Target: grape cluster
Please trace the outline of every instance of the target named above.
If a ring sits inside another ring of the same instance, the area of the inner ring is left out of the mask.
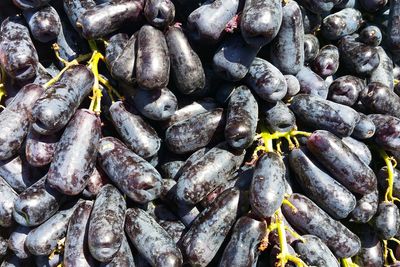
[[[56,0],[0,0],[0,267],[56,267],[115,266],[125,267],[232,266],[363,267],[400,266],[400,168],[396,168],[400,153],[400,0]]]

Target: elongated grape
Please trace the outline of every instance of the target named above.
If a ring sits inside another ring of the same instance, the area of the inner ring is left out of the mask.
[[[300,86],[300,92],[304,94],[308,94],[318,96],[324,99],[326,99],[328,94],[328,87],[323,79],[317,74],[307,67],[304,67],[297,73],[296,78],[298,79]]]
[[[391,51],[395,53],[399,53],[400,51],[400,34],[398,30],[398,28],[400,25],[400,19],[399,21],[398,17],[400,14],[400,1],[396,0],[390,2],[390,10],[387,29],[386,33],[388,37],[388,44]]]
[[[358,234],[361,240],[361,249],[359,253],[354,257],[354,262],[360,266],[379,267],[384,265],[383,253],[383,249],[380,241],[377,235],[370,226],[365,225],[358,228]]]
[[[375,218],[373,218],[373,226],[375,230],[381,239],[387,240],[395,236],[398,231],[400,223],[399,218],[399,211],[398,207],[394,204],[389,202],[381,202],[378,207],[378,210]]]
[[[374,141],[384,149],[396,151],[400,151],[400,119],[392,116],[379,114],[372,114],[367,116],[373,121],[376,128],[375,134],[373,137]]]
[[[106,263],[101,263],[100,266],[103,267],[113,267],[126,266],[135,267],[135,264],[132,252],[125,234],[123,234],[122,237],[122,241],[121,246],[117,253],[110,262]]]
[[[108,53],[113,52],[113,55],[108,55],[107,61],[110,66],[110,70],[113,77],[128,84],[134,83],[135,79],[135,71],[136,53],[137,39],[135,34],[131,36],[130,40],[125,40],[122,34],[119,34],[114,37],[118,39],[109,39],[114,43],[109,49],[107,45]],[[114,48],[116,51],[110,50]],[[119,44],[121,47],[119,48]]]
[[[294,248],[296,252],[304,262],[310,266],[322,267],[326,266],[333,267],[338,267],[340,266],[338,261],[332,253],[324,242],[319,238],[313,235],[303,235],[302,238],[304,242],[299,241],[294,244]]]
[[[25,148],[25,152],[26,158],[30,165],[37,167],[48,165],[52,161],[53,157],[59,138],[55,135],[41,135],[37,133],[31,128],[26,138]]]
[[[98,151],[99,153],[98,159],[101,167],[120,190],[137,203],[146,203],[158,197],[161,192],[161,183],[162,179],[160,175],[152,165],[144,160],[126,147],[122,142],[115,138],[111,137],[101,138]]]
[[[130,38],[129,37],[126,33],[117,33],[113,35],[107,40],[108,44],[105,49],[105,56],[104,54],[107,63],[112,73],[112,67],[117,58],[118,58],[124,49],[125,46]],[[130,60],[132,57],[132,55],[130,55]]]
[[[130,239],[136,248],[146,259],[152,266],[182,266],[182,255],[180,251],[173,240],[168,234],[151,216],[141,209],[134,208],[132,209],[128,209],[126,215],[126,222],[125,229]]]
[[[379,82],[383,84],[388,87],[392,92],[394,87],[393,65],[393,61],[381,46],[377,46],[376,49],[380,59],[379,65],[372,72],[369,79],[369,82]]]
[[[347,146],[349,147],[351,151],[355,154],[367,165],[369,165],[370,164],[372,159],[372,155],[370,150],[366,144],[351,137],[344,137],[346,138],[342,138],[342,142]]]
[[[56,40],[58,35],[60,34],[61,28],[61,23],[60,18],[57,12],[53,7],[49,6],[44,7],[34,11],[32,10],[27,10],[23,13],[26,19],[33,37],[35,39],[39,41],[44,43]]]
[[[8,240],[8,245],[9,249],[13,251],[16,256],[21,259],[25,259],[29,257],[30,257],[30,253],[28,249],[25,247],[25,243],[27,236],[29,233],[31,229],[29,227],[21,226],[17,226],[13,231],[10,235],[10,236]]]
[[[336,257],[344,258],[353,256],[358,253],[361,247],[360,239],[340,222],[333,219],[308,198],[300,194],[294,193],[288,199],[294,206],[296,210],[286,205],[283,205],[282,209],[285,216],[291,225],[303,233],[307,233],[319,237],[330,249],[334,253]]]
[[[349,75],[345,75],[335,79],[329,87],[328,99],[337,103],[350,106],[354,105],[357,101],[360,93],[364,88],[364,81],[359,78],[355,76]]]
[[[13,0],[13,3],[19,7],[19,8],[24,9],[32,9],[37,8],[43,6],[44,6],[50,2],[52,0]]]
[[[0,177],[0,192],[3,197],[2,201],[0,203],[0,226],[3,227],[8,227],[12,225],[13,223],[13,211],[14,201],[18,198],[18,194]]]
[[[361,90],[360,99],[361,101],[370,111],[375,113],[386,114],[400,118],[400,97],[391,90],[385,85],[379,82],[370,82],[366,88],[362,92]]]
[[[175,7],[172,1],[168,0],[148,0],[150,1],[146,1],[146,4],[144,8],[144,14],[147,20],[150,24],[154,26],[162,29],[166,27],[172,23],[175,17]]]
[[[351,213],[350,218],[350,220],[359,223],[366,223],[371,220],[372,217],[376,214],[378,207],[378,201],[379,195],[378,190],[374,190],[373,192],[366,194],[361,198],[357,201],[356,207],[354,209]]]
[[[325,38],[331,40],[335,40],[339,39],[344,36],[351,34],[357,31],[361,25],[363,21],[361,12],[359,10],[352,8],[346,8],[334,13],[329,15],[324,18],[322,22],[322,32]]]

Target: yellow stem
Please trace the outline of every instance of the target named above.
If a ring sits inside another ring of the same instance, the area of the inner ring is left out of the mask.
[[[360,266],[354,263],[353,263],[351,258],[342,258],[341,260],[343,267],[360,267]]]
[[[378,149],[380,155],[386,163],[388,175],[387,179],[388,187],[385,194],[385,202],[394,202],[395,200],[399,200],[397,198],[393,197],[393,193],[394,175],[394,169],[392,160],[383,149]]]
[[[72,66],[77,65],[80,63],[76,60],[74,60],[70,62],[67,62],[64,68],[54,77],[45,84],[42,86],[46,89],[47,89],[59,80],[64,72],[70,68]]]
[[[116,95],[119,100],[122,100],[123,98],[119,92],[112,86],[108,80],[101,75],[99,75],[99,82],[107,89],[111,99],[113,103],[115,102],[113,96],[113,94]]]
[[[3,97],[6,96],[7,96],[7,94],[5,85],[6,81],[6,74],[5,70],[1,67],[0,68],[1,73],[0,76],[1,74],[0,85],[0,104],[1,102]]]
[[[98,66],[99,62],[103,57],[103,56],[100,52],[96,51],[94,51],[92,58],[89,62],[90,62],[89,67],[92,71],[94,75],[94,84],[92,89],[93,93],[91,99],[89,110],[93,111],[98,114],[100,113],[101,109],[101,101],[102,93],[99,84],[99,75]]]

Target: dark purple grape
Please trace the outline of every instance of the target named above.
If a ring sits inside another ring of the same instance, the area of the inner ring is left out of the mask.
[[[355,76],[349,75],[345,75],[335,79],[329,87],[328,99],[337,103],[350,106],[354,105],[357,102],[359,94],[364,88],[365,85],[363,80]]]
[[[400,26],[400,22],[399,18],[400,14],[400,1],[396,0],[392,1],[390,1],[390,11],[388,19],[388,24],[386,32],[388,45],[391,52],[398,54],[400,50],[400,33],[398,29]]]
[[[256,132],[257,125],[258,119],[258,105],[256,100],[249,89],[245,86],[238,86],[234,91],[230,97],[228,103],[226,123],[225,130],[225,138],[230,146],[237,149],[244,149],[248,147],[253,143]]]
[[[336,179],[352,192],[363,194],[369,193],[373,191],[377,188],[377,180],[375,175],[371,168],[370,168],[337,137],[328,131],[318,130],[313,133],[308,139],[307,143],[307,147],[316,158],[322,163],[325,168],[329,170],[332,175]]]
[[[36,77],[38,66],[38,55],[34,45],[30,37],[29,30],[24,24],[22,16],[18,15],[11,17],[9,17],[2,22],[0,29],[0,64],[9,76],[19,81],[27,81]]]
[[[371,25],[364,28],[360,31],[359,36],[357,40],[371,46],[377,46],[381,44],[382,38],[382,33],[379,27],[372,25]],[[382,0],[385,1],[387,0]],[[366,1],[368,0],[364,0]],[[374,1],[376,0],[372,0]]]
[[[366,223],[370,221],[372,217],[376,214],[378,207],[379,194],[378,190],[375,190],[370,193],[366,194],[361,198],[357,201],[356,207],[354,209],[351,213],[350,218],[351,221],[359,223]]]
[[[153,266],[174,266],[178,267],[181,266],[183,261],[181,252],[178,248],[173,240],[168,234],[149,214],[142,210],[137,208],[127,209],[126,218],[126,222],[125,229],[131,241],[136,248],[146,259]]]
[[[237,266],[251,266],[256,265],[259,253],[258,248],[259,244],[266,235],[266,228],[267,226],[265,222],[259,221],[254,219],[249,216],[243,216],[237,220],[235,225],[229,242],[226,246],[223,254],[220,261],[219,265],[220,267]]]
[[[104,55],[111,72],[112,72],[112,69],[113,65],[117,59],[121,54],[128,42],[129,38],[129,36],[125,33],[116,33],[109,38],[107,42],[108,44],[105,48],[105,53]],[[133,55],[129,55],[129,59],[130,59],[134,56]],[[119,73],[114,73],[117,74]]]
[[[376,128],[375,134],[373,137],[375,142],[382,148],[387,150],[400,151],[400,119],[392,116],[379,114],[372,114],[368,116],[373,122]]]
[[[353,131],[355,126],[359,119],[359,113],[349,107],[326,100],[316,96],[301,94],[293,97],[290,108],[295,114],[297,119],[314,128],[328,130],[339,136],[349,136]]]
[[[21,226],[17,226],[12,232],[9,237],[8,242],[8,246],[11,251],[13,251],[16,256],[21,259],[25,259],[31,256],[30,253],[26,247],[25,244],[26,239],[31,229],[29,227]]]
[[[303,6],[309,10],[313,13],[318,14],[325,13],[331,11],[334,6],[340,2],[340,0],[327,0],[323,1],[317,0],[302,0],[301,2]]]
[[[76,31],[80,32],[80,27],[77,22],[84,12],[95,7],[96,3],[92,0],[63,0],[63,7],[66,14],[71,24],[74,28]]]
[[[398,208],[395,204],[388,202],[381,202],[378,207],[377,215],[373,218],[373,226],[375,230],[381,239],[386,240],[394,237],[398,231],[400,223],[399,217],[400,217]]]
[[[354,262],[360,266],[377,267],[384,266],[383,249],[380,241],[378,237],[371,227],[365,225],[358,228],[358,234],[361,240],[361,249],[359,253],[354,257]]]
[[[285,192],[285,182],[284,184],[286,169],[280,155],[274,152],[269,152],[260,157],[257,162],[254,172],[250,188],[250,202],[252,209],[252,211],[264,218],[271,217],[282,204]]]
[[[280,27],[279,32],[272,42],[271,47],[271,61],[282,73],[296,75],[302,68],[304,64],[304,32],[302,16],[300,8],[296,1],[289,1],[282,9],[282,23]]]
[[[390,115],[396,117],[400,117],[400,97],[396,94],[387,86],[379,82],[371,82],[360,94],[360,99],[364,106],[366,106],[371,112]]]
[[[305,34],[304,37],[304,55],[305,59],[304,59],[306,63],[311,62],[315,59],[318,54],[320,47],[319,41],[317,37],[315,35],[311,34]]]
[[[201,201],[206,196],[219,186],[227,182],[242,163],[245,154],[227,148],[226,145],[222,144],[211,149],[201,157],[197,159],[193,159],[192,163],[188,167],[184,166],[181,169],[182,172],[177,181],[176,196],[179,201],[188,204],[195,204]]]
[[[26,138],[25,148],[25,152],[26,158],[30,165],[37,167],[48,165],[53,160],[53,156],[57,146],[59,139],[57,135],[41,135],[37,133],[31,128]]]
[[[13,214],[15,221],[21,225],[26,226],[36,226],[41,224],[52,216],[57,212],[60,207],[61,203],[63,199],[63,195],[57,191],[51,188],[46,182],[46,177],[44,177],[22,192],[14,202]]]
[[[268,0],[246,0],[241,16],[240,23],[241,34],[247,43],[256,47],[260,47],[269,43],[276,37],[281,26],[282,20],[282,3],[278,0],[266,1]]]
[[[18,198],[18,194],[6,183],[4,179],[0,177],[0,193],[2,197],[2,201],[0,203],[0,226],[3,227],[8,227],[12,226],[13,222],[13,208],[15,200]]]
[[[386,166],[380,169],[377,175],[378,177],[378,182],[381,188],[385,190],[388,188],[388,181],[387,183],[388,175],[388,171]],[[399,170],[394,168],[393,171],[393,196],[398,197],[400,197],[400,172]]]
[[[360,139],[367,139],[372,137],[375,133],[375,128],[376,128],[372,120],[367,116],[361,113],[360,114],[360,119],[358,123],[356,125],[352,134],[353,137]]]
[[[370,13],[374,13],[383,9],[386,5],[388,1],[389,0],[359,0],[359,4],[361,5],[363,9]]]
[[[115,36],[115,40],[110,38],[111,44],[106,47],[106,53],[108,52],[107,62],[108,62],[112,76],[117,79],[128,84],[133,84],[135,81],[135,69],[136,53],[137,39],[135,34],[131,36],[131,38],[127,40],[125,39],[123,34],[119,34]]]
[[[84,267],[88,266],[92,267],[96,265],[95,261],[90,254],[87,242],[88,236],[88,227],[89,219],[93,204],[92,201],[83,201],[78,204],[71,217],[69,221],[68,228],[65,241],[64,256],[63,262],[64,266],[77,266]]]
[[[393,61],[381,46],[377,46],[379,47],[376,47],[377,53],[378,53],[380,58],[380,62],[376,69],[372,71],[372,72],[369,79],[369,83],[374,82],[379,82],[383,84],[388,87],[392,92],[393,90],[394,85],[393,66]]]
[[[39,41],[44,43],[56,40],[61,30],[62,25],[61,24],[60,18],[57,12],[53,7],[49,6],[45,6],[37,10],[28,10],[24,11],[24,16],[27,21],[29,27],[32,34],[33,38]]]
[[[353,256],[358,253],[361,247],[360,239],[340,222],[333,219],[309,199],[301,194],[293,193],[288,200],[294,205],[295,209],[293,209],[287,205],[282,206],[283,213],[290,224],[301,232],[317,236],[327,245],[336,257],[345,258]]]
[[[328,87],[325,82],[319,75],[314,72],[308,67],[304,67],[297,73],[296,78],[298,79],[300,86],[300,93],[312,95],[322,97],[320,98],[326,99],[328,94]]]
[[[96,167],[91,175],[88,179],[87,182],[85,189],[82,193],[82,195],[88,198],[95,198],[103,186],[109,183],[109,179],[106,176],[103,171],[100,170]]]
[[[188,232],[181,238],[181,249],[184,255],[190,264],[194,266],[207,266],[214,257],[221,246],[228,233],[235,222],[239,204],[240,191],[232,188],[227,190],[218,197],[210,206],[203,210],[193,223]]]
[[[144,9],[144,14],[148,22],[152,25],[159,28],[163,29],[167,27],[172,23],[175,17],[175,7],[172,1],[168,0],[147,0]]]
[[[287,92],[287,87],[286,80],[282,73],[273,65],[267,61],[263,59],[259,58],[255,58],[249,70],[247,77],[245,78],[245,82],[249,88],[250,88],[261,98],[266,101],[271,102],[275,102],[279,100],[283,99]]]
[[[304,8],[302,3],[300,1],[300,8],[302,13],[304,32],[305,34],[309,35],[309,34],[315,37],[313,34],[319,30],[321,26],[322,19],[320,14],[316,14],[305,8]]]
[[[13,3],[18,7],[25,10],[26,9],[33,9],[38,8],[42,6],[44,6],[50,2],[52,0],[13,0]]]
[[[317,266],[321,267],[325,266],[334,267],[339,267],[340,265],[338,261],[332,253],[327,246],[321,239],[316,236],[312,235],[303,235],[302,238],[305,242],[299,241],[294,244],[294,249],[296,252],[305,263],[310,266]]]
[[[299,93],[300,89],[300,85],[299,82],[295,76],[291,75],[284,75],[285,79],[286,79],[287,87],[287,93],[285,97],[285,98],[289,98]]]
[[[372,156],[371,152],[366,144],[351,137],[344,137],[346,138],[342,138],[342,142],[347,146],[349,147],[351,151],[355,154],[367,165],[371,164]]]
[[[361,25],[363,21],[361,12],[359,10],[352,8],[346,8],[334,13],[329,15],[324,18],[322,22],[322,32],[325,38],[332,40],[337,40],[347,35],[352,34],[358,30]]]
[[[206,84],[206,79],[204,70],[200,58],[192,48],[181,28],[173,26],[171,26],[165,34],[166,41],[168,46],[171,65],[171,70],[175,85],[180,92],[184,94],[190,94],[204,88]]]
[[[152,165],[127,148],[122,142],[115,138],[111,137],[101,138],[98,151],[99,153],[98,157],[99,163],[102,168],[107,174],[110,179],[123,193],[136,202],[144,204],[158,197],[161,192],[161,183],[162,179],[160,175]]]
[[[300,149],[295,149],[291,151],[289,159],[291,169],[292,169],[297,179],[298,183],[307,195],[313,201],[335,219],[341,219],[346,218],[356,205],[356,199],[354,195],[339,183],[312,161],[306,153]]]
[[[188,119],[181,121],[179,121],[172,125],[166,130],[165,137],[165,142],[169,149],[171,151],[178,154],[182,154],[194,151],[207,145],[212,141],[214,136],[223,129],[225,122],[223,111],[220,107],[211,111],[198,114],[193,116]]]
[[[339,52],[337,47],[333,45],[327,45],[323,47],[322,47],[313,62],[312,67],[312,68],[316,73],[322,77],[326,77],[335,74],[339,67]]]

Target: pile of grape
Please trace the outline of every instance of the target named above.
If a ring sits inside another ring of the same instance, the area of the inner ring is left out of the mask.
[[[22,266],[53,267],[118,266],[124,267],[233,266],[363,267],[400,266],[400,168],[396,169],[400,154],[400,0],[23,0],[0,0],[0,267]]]

